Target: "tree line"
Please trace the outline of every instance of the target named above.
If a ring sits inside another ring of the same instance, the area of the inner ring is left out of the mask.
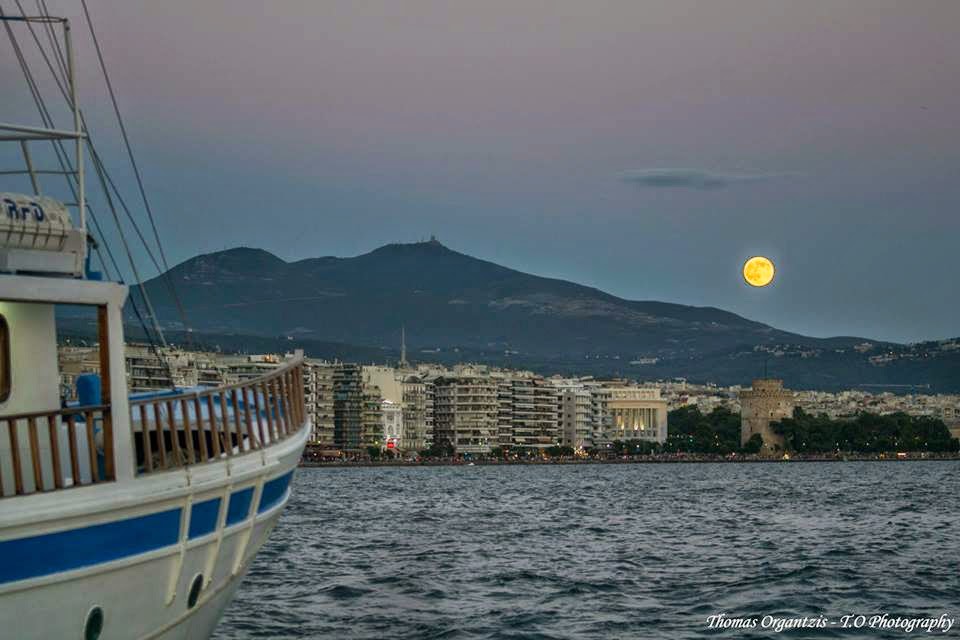
[[[825,414],[813,415],[798,407],[794,411],[793,416],[771,424],[772,430],[784,437],[784,449],[791,452],[810,454],[835,452],[870,453],[903,451],[950,452],[960,451],[960,441],[952,436],[942,420],[926,416],[913,416],[900,412],[888,415],[879,415],[863,411],[850,418],[831,418]],[[661,452],[683,452],[707,454],[757,453],[763,443],[758,433],[742,447],[740,443],[740,415],[724,408],[717,408],[705,415],[695,406],[688,406],[671,411],[668,416],[669,434],[667,442],[660,448]]]
[[[952,436],[942,420],[926,416],[911,416],[902,412],[886,415],[863,412],[848,418],[831,418],[825,414],[813,415],[797,407],[792,417],[770,424],[773,430],[784,437],[784,450],[795,453],[814,454],[843,452],[854,453],[873,453],[903,451],[922,452],[960,452],[960,441]],[[754,454],[759,452],[763,444],[761,436],[755,433],[748,442],[741,445],[740,414],[720,406],[705,414],[692,404],[670,411],[668,417],[668,437],[665,443],[637,440],[613,441],[608,446],[587,448],[585,453],[592,457],[686,453],[711,455]],[[518,447],[496,447],[488,456],[495,458],[545,456],[556,458],[574,456],[572,447],[555,446],[539,451]],[[424,458],[454,457],[454,448],[449,442],[443,441],[420,453]]]
[[[926,416],[913,416],[900,412],[888,415],[880,415],[864,412],[847,419],[831,419],[826,414],[812,415],[797,407],[792,417],[770,424],[774,431],[783,436],[785,449],[801,453],[822,453],[836,451],[865,452],[919,451],[936,452],[957,452],[960,448],[960,441],[952,436],[942,420]]]

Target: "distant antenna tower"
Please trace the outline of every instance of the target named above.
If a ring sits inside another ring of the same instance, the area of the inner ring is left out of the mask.
[[[406,352],[405,333],[405,327],[406,326],[402,325],[401,330],[401,355],[399,365],[402,368],[406,368],[409,366],[407,360]]]

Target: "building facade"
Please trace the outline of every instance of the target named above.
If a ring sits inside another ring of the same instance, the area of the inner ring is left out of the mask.
[[[328,362],[309,359],[305,361],[304,374],[304,387],[306,408],[311,420],[311,443],[329,448],[334,446],[334,376],[335,366]]]
[[[435,442],[449,444],[457,454],[486,454],[499,443],[498,420],[497,382],[488,376],[464,375],[453,377],[442,377],[435,380],[435,405],[434,410]]]
[[[581,386],[576,386],[557,390],[560,398],[559,416],[561,439],[563,445],[579,450],[594,447],[595,419],[593,397],[589,390]]]
[[[380,411],[382,426],[384,445],[387,449],[398,450],[405,448],[404,437],[404,433],[403,410],[401,405],[390,400],[382,399],[380,405]]]
[[[403,429],[402,448],[406,451],[421,451],[427,449],[432,445],[434,428],[434,400],[433,385],[413,374],[405,378],[402,384],[403,388]]]
[[[616,387],[608,389],[609,393],[606,410],[610,417],[610,431],[606,434],[606,439],[625,441],[636,440],[664,443],[667,438],[667,401],[661,398],[659,388]]]
[[[334,446],[345,451],[358,452],[361,447],[362,422],[364,405],[362,370],[360,366],[352,364],[340,364],[335,367],[333,374],[334,434],[333,440]]]

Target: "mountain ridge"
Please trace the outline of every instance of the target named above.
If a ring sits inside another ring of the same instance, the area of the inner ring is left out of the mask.
[[[711,376],[718,382],[745,382],[762,370],[766,358],[798,358],[798,363],[786,369],[806,381],[827,380],[830,385],[879,381],[885,383],[930,383],[923,367],[894,365],[880,367],[869,359],[878,353],[906,351],[908,346],[853,336],[816,338],[782,330],[713,306],[696,306],[650,300],[627,300],[595,288],[556,278],[537,276],[464,254],[433,241],[389,244],[356,256],[306,258],[288,262],[261,248],[240,247],[194,256],[168,271],[193,330],[213,335],[244,335],[347,344],[365,348],[393,349],[399,345],[401,326],[405,326],[410,349],[458,349],[485,358],[554,363],[568,370],[588,359],[611,362],[611,373]],[[184,330],[166,284],[160,276],[144,283],[161,323],[170,330]],[[625,366],[630,362],[657,363],[636,371]],[[854,346],[870,344],[870,351],[857,352]]]
[[[713,306],[697,306],[651,300],[627,300],[599,289],[561,279],[532,275],[452,250],[435,241],[385,245],[366,253],[350,257],[325,256],[288,262],[266,250],[250,247],[241,247],[195,256],[173,267],[170,273],[178,289],[188,288],[186,307],[202,307],[217,303],[215,299],[192,297],[189,289],[198,285],[227,284],[237,275],[250,285],[281,278],[299,279],[298,286],[321,294],[345,294],[344,288],[382,284],[398,274],[417,276],[417,285],[404,290],[407,295],[418,295],[429,289],[433,294],[450,296],[446,304],[483,303],[500,310],[528,307],[536,314],[548,312],[580,316],[599,315],[583,307],[558,305],[561,297],[574,301],[615,305],[645,316],[634,320],[691,322],[705,324],[713,323],[773,332],[803,339],[808,337],[782,331]],[[161,287],[159,277],[144,283],[156,307],[168,307],[170,302]],[[241,298],[247,303],[270,303],[301,296],[259,294],[252,297],[247,290]],[[207,325],[211,319],[200,314],[197,325]],[[335,286],[315,289],[317,280]]]

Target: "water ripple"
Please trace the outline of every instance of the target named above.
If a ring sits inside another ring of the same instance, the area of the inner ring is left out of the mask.
[[[296,473],[293,499],[229,608],[214,638],[511,639],[769,637],[766,633],[708,631],[705,618],[711,614],[807,616],[886,612],[899,615],[957,615],[960,598],[960,487],[957,462],[859,463],[724,464],[421,468],[302,469]],[[793,638],[865,637],[861,634],[829,629],[788,634]],[[888,637],[874,630],[868,637]]]

